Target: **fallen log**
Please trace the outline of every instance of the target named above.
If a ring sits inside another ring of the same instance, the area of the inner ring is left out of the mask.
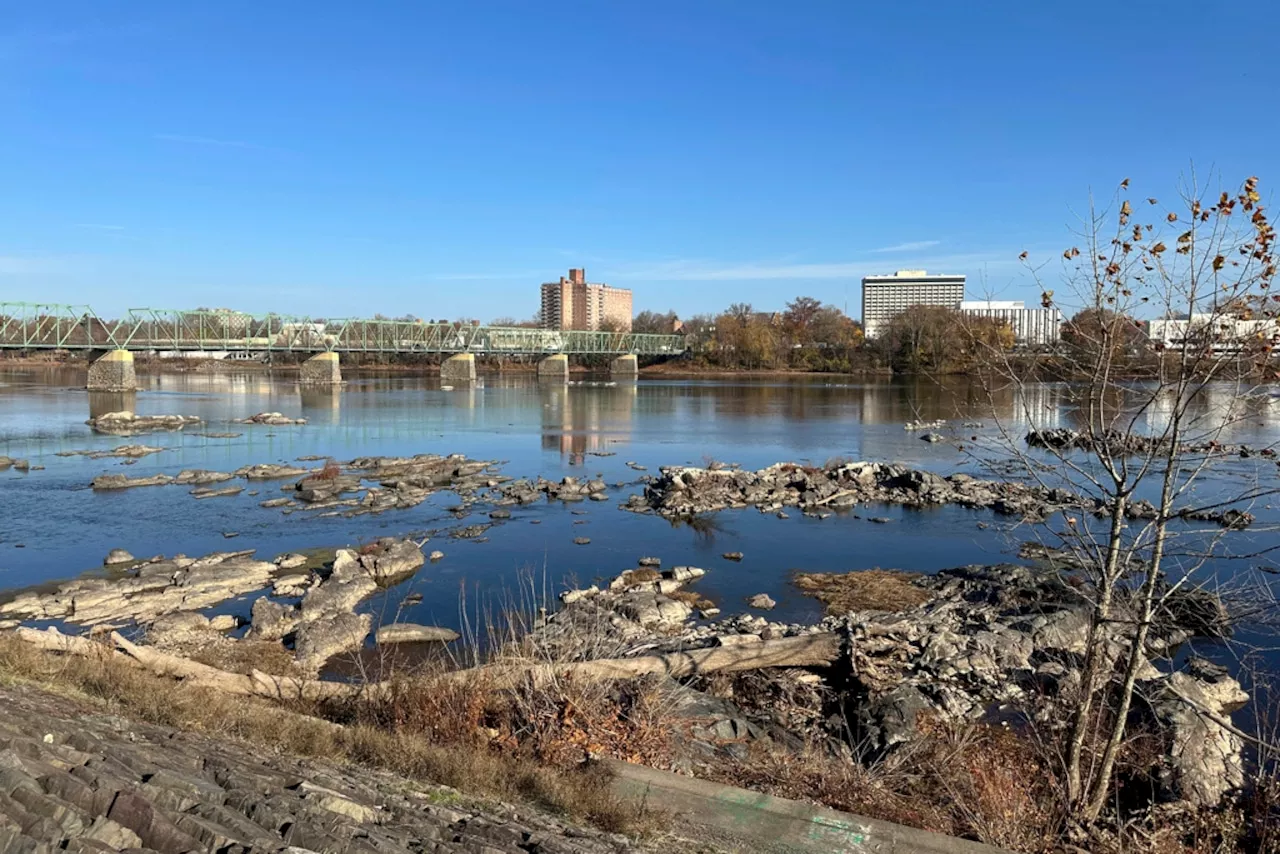
[[[473,680],[492,690],[510,689],[530,682],[541,685],[560,679],[575,678],[596,681],[623,680],[649,675],[663,675],[675,678],[714,672],[734,672],[772,667],[829,666],[839,658],[841,643],[836,633],[817,633],[808,635],[770,640],[744,646],[717,647],[633,658],[603,659],[565,664],[543,663],[500,663],[424,677],[428,681],[463,683]],[[116,656],[159,675],[169,676],[200,686],[233,694],[287,700],[327,700],[383,697],[394,688],[393,680],[362,685],[270,675],[256,670],[244,676],[132,643],[113,631],[105,642],[62,633],[51,627],[44,631],[21,627],[14,630],[17,637],[42,649],[89,657]]]

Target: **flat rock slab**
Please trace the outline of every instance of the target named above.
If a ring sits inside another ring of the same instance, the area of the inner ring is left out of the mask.
[[[620,854],[634,850],[624,838],[587,828],[575,827],[523,807],[481,806],[455,791],[363,767],[298,758],[237,743],[129,720],[26,685],[20,688],[0,687],[0,742],[5,745],[4,785],[15,796],[0,798],[0,852],[99,852],[129,850],[164,852],[266,851],[428,851],[444,853],[526,854],[532,850],[526,840],[537,839],[536,850],[564,854]]]

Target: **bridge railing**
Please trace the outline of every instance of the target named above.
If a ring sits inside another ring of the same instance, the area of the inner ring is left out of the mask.
[[[306,353],[325,351],[376,353],[460,353],[530,355],[561,353],[579,355],[654,355],[677,354],[685,350],[684,336],[573,330],[559,330],[379,319],[320,319],[276,314],[254,315],[231,311],[131,308],[121,320],[104,320],[87,305],[0,302],[0,349],[128,349],[138,351],[290,351]]]

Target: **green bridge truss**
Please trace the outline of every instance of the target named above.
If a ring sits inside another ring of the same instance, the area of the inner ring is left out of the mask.
[[[125,349],[135,351],[225,351],[234,353],[315,352],[404,353],[540,355],[560,353],[574,355],[674,355],[685,351],[684,336],[569,330],[557,330],[378,319],[315,319],[281,315],[249,315],[231,311],[130,309],[122,319],[104,320],[87,305],[0,302],[0,349],[38,350],[43,349]]]

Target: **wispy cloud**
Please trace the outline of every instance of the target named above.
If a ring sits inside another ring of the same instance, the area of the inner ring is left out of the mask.
[[[876,253],[909,252],[917,251],[927,249],[939,245],[941,241],[937,240],[921,240],[901,243],[873,250],[872,251]]]
[[[155,139],[162,141],[183,144],[216,147],[261,150],[267,150],[267,147],[253,143],[235,140],[228,140],[208,137],[165,133],[153,135]]]
[[[124,231],[126,226],[108,224],[92,223],[76,223],[73,227],[84,229],[103,231]]]

